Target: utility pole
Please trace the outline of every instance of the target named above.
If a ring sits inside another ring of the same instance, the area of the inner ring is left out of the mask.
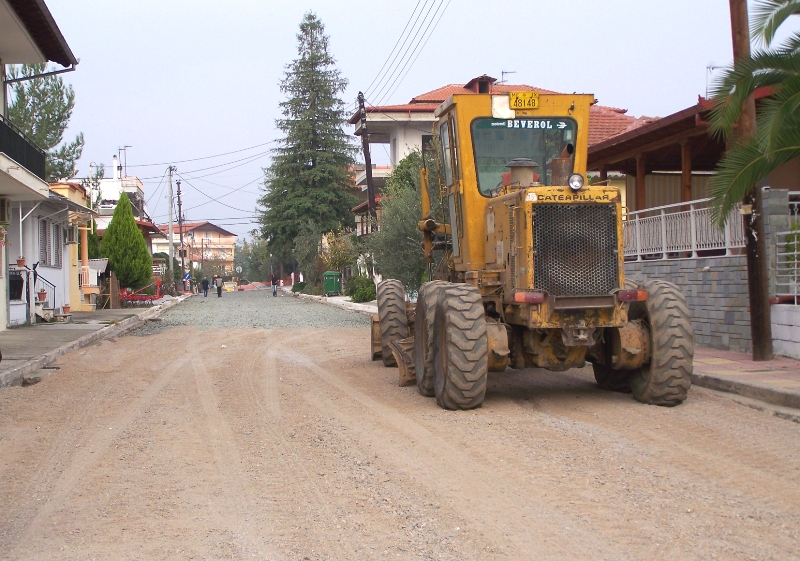
[[[180,242],[180,247],[179,251],[181,259],[181,279],[183,286],[185,292],[186,290],[186,282],[184,278],[186,272],[185,267],[185,253],[184,249],[183,226],[182,206],[181,195],[181,181],[177,179],[177,192],[178,214],[178,218]]]
[[[773,352],[767,269],[767,253],[766,249],[762,192],[759,186],[755,184],[743,200],[743,218],[745,222],[746,244],[746,252],[751,331],[754,361],[765,361],[773,359]],[[729,0],[731,21],[734,62],[750,58],[751,54],[748,13],[746,0]],[[741,142],[756,135],[756,114],[754,94],[751,93],[745,101],[739,122],[739,136],[736,141]]]
[[[377,219],[375,195],[373,182],[367,125],[366,112],[364,102],[364,96],[362,92],[358,92],[358,96],[361,124],[361,137],[365,163],[367,184],[368,200],[368,207],[370,215],[373,220],[373,229]]]
[[[177,169],[173,166],[169,166],[168,169],[169,174],[168,181],[168,235],[169,239],[168,248],[168,265],[169,283],[174,286],[174,282],[173,261],[174,257],[173,236],[173,224],[172,203],[173,199],[172,180],[172,174]]]

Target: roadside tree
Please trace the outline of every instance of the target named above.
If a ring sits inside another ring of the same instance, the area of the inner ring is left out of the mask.
[[[418,228],[418,223],[421,218],[420,169],[423,165],[423,152],[414,151],[400,161],[388,178],[382,194],[380,229],[370,234],[366,240],[366,251],[383,277],[400,280],[409,293],[416,291],[423,281],[427,269],[420,246],[422,235]],[[433,208],[433,215],[439,222],[446,222],[446,218],[442,215],[443,208],[439,203],[437,169],[435,159],[429,151],[424,151],[425,165],[429,172],[429,193]]]
[[[75,103],[75,96],[72,86],[65,85],[60,75],[53,75],[15,83],[11,89],[13,100],[8,108],[9,120],[28,135],[34,143],[46,152],[46,179],[50,182],[69,179],[76,175],[76,162],[81,156],[84,144],[83,133],[79,133],[72,142],[62,143]],[[47,72],[46,63],[11,66],[9,72],[9,78],[27,77]]]
[[[273,153],[272,163],[265,171],[264,194],[259,201],[261,235],[267,241],[271,253],[284,260],[290,259],[296,240],[307,228],[308,223],[312,222],[316,231],[326,232],[354,226],[354,218],[350,210],[358,202],[351,192],[353,185],[351,170],[355,149],[344,129],[346,121],[345,105],[339,97],[348,83],[335,67],[335,60],[329,50],[329,39],[324,32],[324,26],[314,13],[305,13],[297,38],[298,58],[288,65],[279,88],[288,98],[280,104],[283,117],[275,123],[285,136]]]
[[[147,284],[152,277],[152,259],[149,253],[143,236],[135,222],[131,205],[126,193],[122,192],[111,221],[103,236],[101,243],[101,254],[109,259],[109,266],[116,275],[121,287],[138,289]]]

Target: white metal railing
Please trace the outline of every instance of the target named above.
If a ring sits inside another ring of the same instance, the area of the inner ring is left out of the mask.
[[[775,273],[776,285],[776,296],[779,302],[784,300],[790,303],[798,303],[797,297],[800,293],[800,230],[781,232],[776,233],[777,241],[776,245],[777,251],[777,256]]]
[[[707,198],[629,212],[625,217],[623,224],[624,255],[626,259],[661,259],[698,257],[698,251],[723,250],[727,256],[732,249],[745,247],[745,236],[742,218],[740,211],[741,205],[737,205],[731,210],[725,229],[721,230],[711,221],[711,211],[708,204],[711,199]]]
[[[82,287],[86,286],[91,287],[95,287],[99,286],[98,281],[99,274],[97,269],[92,268],[87,266],[81,266],[80,279],[80,286]]]

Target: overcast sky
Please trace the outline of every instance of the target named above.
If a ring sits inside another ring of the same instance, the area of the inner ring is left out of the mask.
[[[78,174],[87,175],[90,163],[104,163],[110,176],[112,156],[126,144],[128,172],[143,179],[151,213],[156,222],[166,222],[165,169],[173,161],[183,177],[183,206],[188,220],[213,220],[241,236],[256,226],[251,222],[263,175],[261,169],[269,164],[269,143],[280,136],[274,125],[282,96],[278,88],[286,65],[296,57],[296,34],[304,12],[313,10],[324,23],[339,70],[350,84],[342,98],[349,104],[362,89],[372,104],[404,103],[417,94],[486,73],[500,79],[502,70],[517,72],[507,77],[509,83],[523,83],[557,91],[593,93],[603,105],[625,108],[633,115],[665,116],[694,104],[707,87],[707,65],[726,66],[732,59],[728,0],[491,0],[311,0],[290,2],[269,0],[136,0],[45,0],[80,64],[76,72],[63,75],[76,91],[76,106],[68,135],[84,132],[86,143]],[[369,89],[416,9],[421,29],[408,43],[423,47],[402,81],[379,80],[384,92]],[[386,163],[388,156],[380,146],[373,151],[373,162]],[[194,161],[183,161],[237,151],[228,155]]]

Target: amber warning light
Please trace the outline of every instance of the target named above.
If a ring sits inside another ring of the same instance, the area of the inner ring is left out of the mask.
[[[622,290],[617,293],[617,299],[620,301],[625,302],[646,301],[648,295],[647,291],[643,290]]]

